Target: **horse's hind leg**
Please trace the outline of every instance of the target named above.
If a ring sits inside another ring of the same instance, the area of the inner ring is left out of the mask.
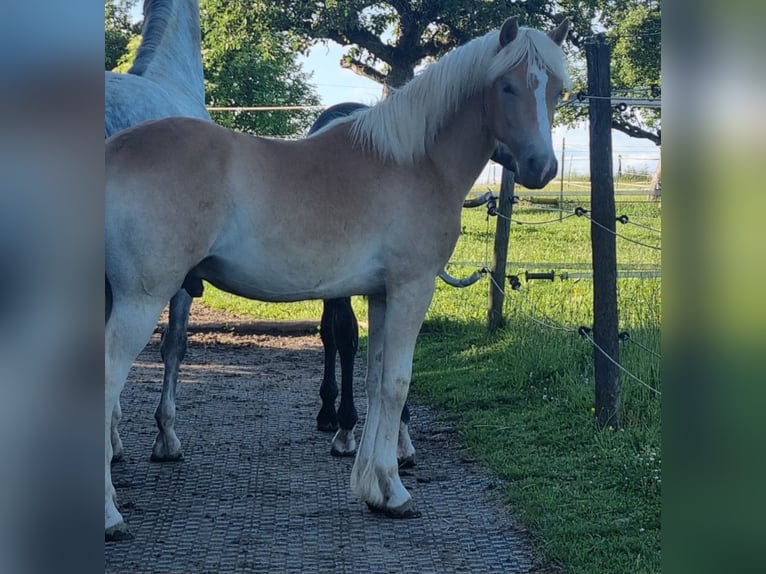
[[[358,324],[352,308],[350,298],[336,299],[336,304],[333,328],[336,344],[340,355],[341,367],[341,398],[338,413],[339,430],[333,438],[331,452],[335,456],[354,456],[356,449],[356,444],[354,432],[358,417],[353,398],[353,380],[354,362],[358,348]]]
[[[155,418],[158,428],[158,433],[152,449],[151,460],[158,462],[182,460],[183,456],[181,445],[174,428],[176,411],[175,400],[179,369],[187,349],[187,330],[192,298],[185,289],[180,289],[170,301],[168,328],[163,335],[160,349],[164,364],[163,386],[160,401],[155,412]]]
[[[112,456],[112,462],[117,462],[123,460],[123,445],[118,430],[118,426],[122,416],[120,403],[118,398],[117,402],[113,410],[111,421],[111,439],[113,455]]]
[[[413,445],[408,431],[408,427],[410,416],[408,405],[405,403],[400,420],[397,450],[397,457],[399,468],[410,468],[415,466],[415,449]]]
[[[337,349],[333,325],[338,299],[323,301],[323,312],[321,320],[320,333],[324,351],[324,374],[319,393],[322,401],[322,405],[317,416],[317,429],[324,432],[336,431],[338,427],[338,422],[335,403],[338,393],[337,383],[335,377],[335,360]]]

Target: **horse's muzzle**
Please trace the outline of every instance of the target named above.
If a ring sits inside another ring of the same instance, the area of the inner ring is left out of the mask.
[[[532,189],[538,189],[542,188],[555,177],[558,170],[558,164],[554,154],[531,154],[521,158],[517,165],[516,180],[525,187]]]

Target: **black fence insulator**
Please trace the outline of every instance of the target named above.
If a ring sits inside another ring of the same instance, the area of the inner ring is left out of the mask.
[[[492,199],[496,201],[497,197],[490,192],[487,192],[482,195],[473,199],[463,201],[463,208],[472,208],[479,207],[485,204]]]
[[[518,204],[520,201],[520,197],[516,195],[513,195],[511,199],[511,203],[514,204]]]
[[[625,112],[626,111],[628,107],[626,103],[624,102],[622,102],[615,106],[617,110],[621,112]]]
[[[574,214],[579,217],[581,217],[587,214],[588,210],[582,207],[577,206],[574,210]]]
[[[584,326],[580,326],[578,329],[578,334],[582,337],[584,338],[592,332],[592,329]]]
[[[618,217],[615,220],[623,224],[627,224],[629,221],[629,219],[627,215],[622,215]]]
[[[621,342],[629,341],[631,337],[630,338],[630,334],[626,331],[622,331],[624,332],[619,333],[618,338]]]
[[[497,197],[493,196],[487,200],[487,216],[497,216]]]
[[[507,278],[512,289],[517,291],[521,289],[521,283],[519,277],[516,275],[507,275]]]
[[[536,273],[525,272],[525,279],[528,283],[531,280],[547,280],[554,281],[555,277],[555,273],[552,269],[550,272]]]
[[[654,84],[650,86],[650,92],[652,97],[655,98],[659,98],[661,95],[661,90],[659,86],[655,84]]]

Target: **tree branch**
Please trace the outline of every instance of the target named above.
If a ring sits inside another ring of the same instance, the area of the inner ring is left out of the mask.
[[[655,133],[617,119],[613,118],[612,121],[612,128],[622,132],[631,137],[647,139],[659,146],[661,145],[661,133],[658,131]]]
[[[340,64],[342,68],[348,69],[359,75],[366,77],[380,84],[385,84],[387,76],[373,67],[347,56],[340,59]]]

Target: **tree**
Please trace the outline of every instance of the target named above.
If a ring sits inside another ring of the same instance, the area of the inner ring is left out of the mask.
[[[105,0],[105,70],[113,70],[117,67],[120,60],[128,50],[130,40],[141,33],[141,25],[131,23],[129,13],[138,0]]]
[[[270,2],[271,10],[261,12],[264,16],[273,18],[273,25],[277,29],[291,32],[304,47],[317,41],[330,40],[349,47],[340,64],[387,87],[399,87],[412,78],[418,65],[440,57],[449,50],[498,27],[506,17],[517,15],[525,25],[551,29],[573,10],[587,16],[575,20],[575,26],[583,35],[588,33],[593,0],[575,0],[555,2],[544,0],[509,1],[427,0],[406,1],[402,0],[374,1],[358,0],[344,1],[332,0],[322,3],[299,2],[291,0],[276,0]]]
[[[320,102],[308,76],[296,62],[296,51],[288,34],[272,31],[263,13],[270,10],[268,3],[240,0],[201,0],[202,51],[208,104],[212,106],[318,106]],[[316,110],[304,110],[253,112],[210,112],[215,122],[224,126],[261,135],[288,136],[306,133],[316,115]]]
[[[658,98],[661,92],[661,0],[595,0],[596,16],[612,49],[612,62],[611,75],[612,85],[615,90],[625,90],[637,96],[649,98]],[[614,108],[611,127],[632,137],[648,139],[657,145],[661,145],[661,109],[630,109],[621,110]],[[572,124],[577,123],[587,117],[587,108],[564,107],[559,111],[564,123]],[[574,94],[586,91],[585,70],[581,64],[573,68]],[[582,51],[585,38],[573,38],[573,44]]]

